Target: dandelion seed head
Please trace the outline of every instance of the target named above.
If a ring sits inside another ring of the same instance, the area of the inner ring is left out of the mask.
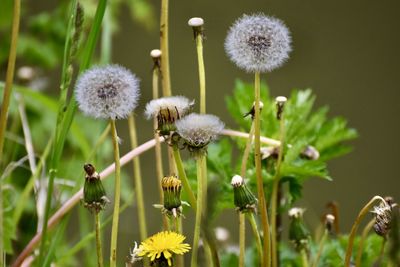
[[[176,124],[178,134],[183,138],[190,147],[196,148],[201,148],[207,146],[210,142],[215,140],[224,128],[224,124],[217,116],[208,114],[200,114],[192,113],[177,121]]]
[[[289,58],[289,54],[291,50],[291,41],[290,32],[281,20],[260,14],[254,15],[244,15],[233,24],[229,30],[225,42],[225,50],[231,60],[240,68],[250,72],[269,72],[276,68],[280,67]]]
[[[194,101],[191,101],[187,98],[183,96],[171,96],[169,97],[165,97],[152,100],[146,105],[145,111],[145,115],[147,119],[154,117],[159,116],[160,112],[163,112],[163,110],[170,113],[173,118],[170,118],[174,121],[179,119],[188,113],[193,105],[194,105]]]
[[[107,66],[94,67],[86,71],[79,77],[75,87],[75,94],[78,105],[84,114],[95,118],[108,119],[119,119],[126,118],[134,109],[137,105],[139,94],[139,79],[127,69],[118,65],[105,65]]]

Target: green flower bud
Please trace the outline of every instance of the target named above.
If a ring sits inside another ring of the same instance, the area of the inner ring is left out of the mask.
[[[231,184],[233,188],[234,194],[234,203],[236,207],[237,210],[241,212],[255,212],[256,210],[257,200],[253,193],[250,190],[246,185],[243,178],[238,175],[234,175],[231,181]]]
[[[300,208],[293,208],[289,210],[289,216],[291,220],[290,222],[289,231],[289,238],[294,245],[296,249],[296,250],[300,251],[304,249],[307,250],[309,244],[310,234],[304,223],[303,218],[304,209]]]
[[[102,184],[99,174],[95,170],[94,166],[90,164],[85,164],[84,169],[86,173],[85,178],[83,198],[83,204],[89,211],[98,213],[104,208],[106,204],[110,202],[106,196],[105,190]]]
[[[167,215],[176,217],[180,216],[182,210],[181,193],[181,187],[182,189],[181,181],[175,176],[167,176],[162,179],[162,180],[161,184],[164,196],[164,211]]]

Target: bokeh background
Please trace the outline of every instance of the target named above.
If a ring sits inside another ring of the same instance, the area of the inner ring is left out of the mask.
[[[331,1],[309,0],[298,1],[288,0],[251,0],[245,1],[217,0],[174,1],[170,3],[170,54],[172,89],[174,94],[179,94],[198,99],[198,82],[197,61],[192,29],[187,26],[188,19],[194,16],[202,16],[205,21],[205,33],[207,38],[204,49],[207,83],[207,104],[208,112],[218,115],[226,122],[227,127],[236,128],[223,103],[225,96],[231,94],[236,77],[251,83],[254,77],[240,70],[229,61],[225,54],[223,45],[227,29],[241,15],[261,12],[281,18],[290,29],[293,39],[293,50],[289,61],[281,68],[261,77],[269,83],[272,95],[288,95],[293,88],[312,88],[317,97],[316,106],[329,105],[331,115],[340,115],[348,119],[350,126],[357,129],[360,137],[352,142],[355,151],[330,163],[329,168],[333,181],[310,179],[305,185],[303,204],[308,207],[307,218],[311,223],[316,223],[327,202],[334,200],[339,203],[341,216],[341,229],[347,232],[360,208],[374,195],[391,196],[400,200],[399,185],[399,172],[400,128],[399,124],[400,106],[399,102],[400,92],[399,68],[400,56],[399,14],[400,2],[396,0],[377,1],[361,0],[348,1],[344,0]],[[133,21],[127,8],[120,8],[118,15],[119,29],[113,37],[112,61],[129,68],[141,78],[142,94],[137,112],[139,143],[146,141],[152,137],[151,123],[143,118],[144,105],[151,99],[151,74],[152,62],[149,56],[150,50],[159,47],[158,19],[160,1],[150,0],[150,4],[155,10],[155,27]],[[154,152],[148,152],[141,158],[145,188],[145,203],[157,203],[157,194],[153,194],[156,183],[154,168]],[[31,14],[56,8],[57,3],[52,1],[31,1],[26,1]],[[126,245],[139,238],[138,228],[132,223],[121,225],[121,236],[126,236]],[[129,136],[121,124],[120,135],[125,142],[122,153],[129,150]],[[59,73],[57,69],[52,72],[50,83],[57,89]],[[233,223],[237,220],[232,209],[223,215]],[[152,224],[149,233],[156,231],[159,221],[151,220]],[[123,214],[125,218],[135,216],[131,209]],[[153,211],[148,213],[148,219],[152,219]],[[54,88],[49,94],[56,93]]]

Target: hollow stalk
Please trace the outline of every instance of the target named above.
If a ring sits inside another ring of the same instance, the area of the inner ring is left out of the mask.
[[[97,212],[95,212],[95,223],[96,241],[96,247],[98,262],[98,267],[102,267],[104,266],[103,261],[102,250],[101,241],[100,222],[99,213]]]

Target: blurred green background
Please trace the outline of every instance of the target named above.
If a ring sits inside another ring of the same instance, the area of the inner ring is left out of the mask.
[[[347,1],[291,0],[269,1],[207,0],[175,1],[170,2],[170,57],[172,88],[173,94],[179,94],[198,99],[198,78],[196,53],[192,30],[187,24],[188,19],[194,16],[202,16],[205,21],[205,33],[207,38],[204,49],[207,84],[207,112],[220,116],[229,128],[235,128],[233,121],[229,116],[224,105],[224,96],[231,94],[236,77],[251,83],[254,76],[243,72],[230,62],[225,54],[223,44],[227,30],[234,21],[244,13],[248,14],[260,12],[281,18],[290,29],[293,39],[293,49],[290,60],[280,69],[261,77],[268,82],[272,95],[288,95],[293,88],[312,88],[317,97],[316,106],[329,105],[331,115],[341,115],[349,120],[349,125],[357,129],[360,136],[354,143],[353,153],[332,161],[329,167],[333,182],[314,179],[306,182],[302,203],[308,207],[307,218],[311,223],[317,223],[319,216],[325,209],[325,203],[334,200],[339,202],[342,231],[348,231],[360,208],[374,195],[392,195],[396,200],[400,199],[398,176],[398,158],[400,129],[398,117],[400,113],[399,95],[400,85],[399,73],[400,51],[399,18],[400,2],[395,0],[379,1],[359,0]],[[120,8],[117,16],[119,27],[113,38],[112,61],[127,67],[140,77],[142,90],[140,104],[136,110],[139,130],[139,144],[152,138],[152,124],[144,119],[143,112],[145,105],[151,98],[151,74],[152,62],[149,55],[150,49],[159,48],[158,18],[160,1],[146,1],[153,9],[155,22],[132,20],[129,8]],[[145,203],[157,203],[154,155],[152,151],[146,153],[141,159],[146,192]],[[30,15],[55,9],[59,1],[32,1],[22,1],[28,7],[23,17],[22,29],[26,28],[26,23]],[[121,225],[121,236],[125,236],[126,247],[139,238],[138,227],[133,222]],[[59,82],[59,68],[49,68],[50,78],[49,94],[56,94]],[[121,154],[129,150],[129,136],[121,122],[120,136],[124,141]],[[149,232],[153,233],[159,228],[159,216],[152,220]],[[130,221],[129,217],[137,217],[130,208],[123,216],[122,221]],[[232,210],[224,213],[232,222],[236,220],[236,213]],[[156,214],[152,209],[147,218],[152,219],[150,214]],[[127,166],[125,170],[130,171],[131,166]],[[16,63],[21,66],[23,59]],[[233,224],[227,228],[235,229]]]

